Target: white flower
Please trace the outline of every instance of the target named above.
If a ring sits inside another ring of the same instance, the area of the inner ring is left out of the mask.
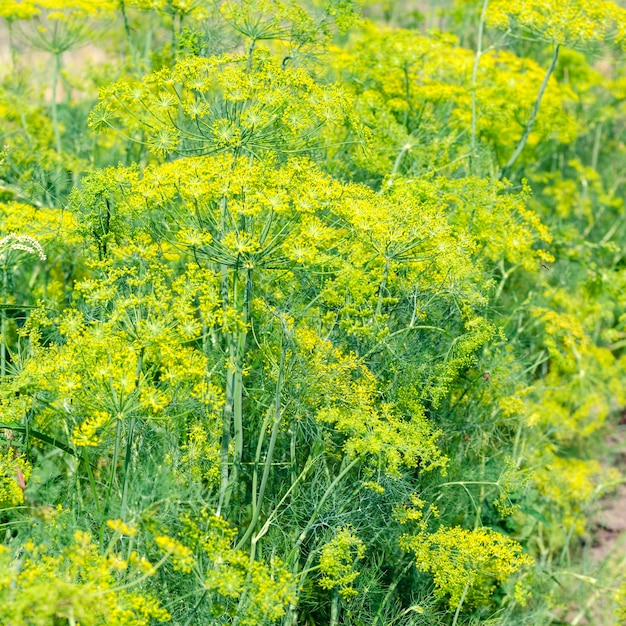
[[[0,258],[2,260],[6,260],[6,255],[5,250],[8,251],[14,250],[23,251],[38,256],[40,260],[45,261],[47,257],[40,243],[33,237],[26,235],[18,235],[14,233],[11,233],[0,239],[0,251],[1,249]]]

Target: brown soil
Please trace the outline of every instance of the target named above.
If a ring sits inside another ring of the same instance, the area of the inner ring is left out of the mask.
[[[591,557],[594,562],[599,563],[611,556],[616,549],[626,550],[626,546],[622,545],[626,540],[626,485],[622,484],[612,496],[603,501],[603,507],[595,517],[595,529],[591,551]]]
[[[588,580],[581,583],[581,596],[585,597],[584,606],[578,606],[568,614],[571,619],[566,619],[564,623],[574,626],[615,626],[614,590],[620,587],[626,572],[626,484],[621,484],[615,491],[601,500],[591,520],[592,540],[588,550]],[[616,432],[606,440],[606,460],[626,475],[626,412]]]

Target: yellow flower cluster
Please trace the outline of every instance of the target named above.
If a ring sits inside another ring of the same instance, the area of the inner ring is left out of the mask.
[[[32,542],[25,544],[19,558],[4,546],[0,546],[0,622],[8,624],[50,624],[61,620],[85,626],[97,626],[102,623],[117,624],[121,626],[147,626],[155,621],[166,622],[171,618],[154,597],[137,589],[133,591],[134,579],[132,569],[126,573],[129,564],[117,555],[101,556],[88,533],[76,531],[71,545],[64,550],[54,549],[49,545],[36,545]]]
[[[319,564],[322,575],[319,581],[321,587],[327,589],[338,588],[340,595],[347,600],[356,595],[357,591],[353,588],[352,584],[360,574],[354,568],[355,562],[364,558],[366,547],[363,541],[358,538],[351,527],[345,527],[338,530],[332,540],[322,546]]]
[[[306,371],[297,371],[296,379],[309,381],[306,389],[299,389],[302,407],[311,413],[295,415],[297,419],[313,417],[319,422],[332,424],[338,431],[346,436],[344,448],[350,455],[366,454],[382,460],[386,474],[397,475],[403,467],[421,467],[427,470],[445,467],[447,460],[436,445],[440,432],[434,430],[424,415],[423,408],[416,402],[406,404],[406,414],[398,407],[388,404],[380,406],[376,401],[376,382],[374,376],[354,354],[345,355],[310,329],[302,327],[296,330],[296,341],[301,347],[302,360],[308,365]]]
[[[367,22],[362,29],[353,34],[348,45],[332,56],[331,77],[338,76],[353,89],[354,109],[370,130],[367,152],[357,146],[347,150],[353,176],[365,172],[381,176],[405,173],[409,176],[438,171],[449,163],[464,162],[469,158],[468,131],[474,120],[481,145],[488,145],[499,154],[510,154],[519,139],[520,127],[510,121],[527,119],[537,97],[537,89],[546,71],[532,59],[518,57],[509,51],[485,52],[481,57],[475,87],[467,88],[472,82],[475,51],[460,46],[458,39],[448,33],[434,33],[424,36],[409,30],[383,28]],[[529,142],[533,146],[572,141],[579,130],[569,108],[577,100],[571,89],[553,79],[548,84]],[[346,170],[345,155],[346,149],[342,149],[342,163],[336,166]],[[475,100],[477,115],[472,121],[472,96]]]
[[[237,531],[224,520],[216,516],[204,507],[197,516],[187,515],[182,516],[185,540],[195,551],[203,553],[204,573],[203,588],[218,595],[219,601],[225,610],[230,610],[239,604],[238,616],[244,626],[254,626],[258,623],[259,615],[263,615],[272,622],[283,616],[290,603],[294,601],[294,581],[292,576],[278,558],[274,558],[267,564],[259,561],[251,562],[248,554],[232,548],[232,543]]]
[[[24,502],[24,498],[22,486],[25,486],[29,478],[32,468],[30,463],[23,457],[15,454],[14,450],[5,444],[1,444],[4,449],[0,448],[0,509],[10,507],[18,506]]]
[[[559,547],[565,543],[567,535],[571,531],[580,536],[585,532],[587,520],[587,505],[595,499],[615,488],[623,480],[620,472],[614,468],[603,468],[597,460],[585,460],[574,458],[564,458],[553,454],[551,457],[544,459],[542,465],[536,470],[535,479],[540,494],[550,502],[549,516],[560,521],[555,527],[560,529],[560,533],[551,540]]]
[[[487,23],[500,28],[515,27],[542,40],[573,47],[601,40],[614,35],[615,25],[623,23],[626,16],[625,10],[616,3],[609,0],[598,0],[594,2],[583,0],[567,0],[563,1],[551,0],[494,0],[488,4]]]
[[[225,151],[254,155],[301,148],[303,135],[313,135],[319,125],[341,125],[346,122],[358,128],[359,124],[353,114],[349,98],[340,88],[322,85],[314,81],[307,72],[293,67],[281,68],[274,57],[260,50],[254,61],[254,72],[249,72],[249,63],[245,56],[225,55],[210,58],[190,57],[183,59],[171,70],[165,69],[149,76],[142,82],[120,81],[101,90],[100,102],[91,113],[90,124],[95,130],[121,126],[128,131],[141,130],[148,133],[150,147],[157,155],[209,153],[213,151]],[[281,149],[275,139],[278,134],[281,138]],[[180,85],[178,92],[173,85]]]
[[[490,595],[495,591],[495,583],[503,583],[512,575],[533,564],[533,560],[528,554],[523,554],[521,545],[515,541],[488,528],[469,530],[458,527],[450,528],[442,526],[434,534],[424,532],[412,537],[406,536],[402,540],[404,548],[415,553],[417,569],[432,573],[435,586],[435,594],[440,597],[449,596],[450,607],[457,607],[464,602],[471,604],[484,604],[489,602]]]
[[[125,535],[129,537],[135,536],[137,533],[137,529],[131,526],[119,519],[114,520],[107,520],[107,526],[116,533],[120,535]]]
[[[187,573],[191,572],[195,562],[192,551],[174,538],[162,535],[155,537],[155,542],[162,551],[167,554],[173,564],[174,569]]]

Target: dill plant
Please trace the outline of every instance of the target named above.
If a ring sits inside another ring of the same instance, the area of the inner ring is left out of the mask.
[[[19,244],[14,231],[38,238],[49,258],[44,265],[16,264],[2,282],[24,314],[3,307],[1,506],[3,618],[15,623],[342,624],[550,624],[571,599],[569,579],[596,581],[588,599],[620,584],[587,576],[579,559],[593,503],[622,479],[598,462],[597,442],[623,404],[622,202],[618,158],[624,147],[608,138],[622,125],[622,110],[606,105],[622,98],[623,80],[606,81],[577,49],[610,37],[621,42],[621,10],[608,1],[593,8],[568,0],[547,14],[530,3],[461,3],[478,29],[461,40],[449,32],[423,33],[356,21],[358,3],[248,0],[219,3],[128,1],[103,4],[107,21],[82,2],[10,3],[0,10],[13,31],[32,32],[29,20],[47,19],[87,37],[86,20],[109,27],[127,52],[111,81],[89,74],[101,93],[89,116],[90,142],[75,141],[54,100],[23,106],[28,90],[6,80],[0,92],[4,126],[0,222],[7,246]],[[519,33],[552,46],[547,72],[545,50],[520,44]],[[62,105],[67,115],[89,106],[88,98]],[[48,47],[55,60],[56,84],[65,47]],[[14,133],[24,128],[36,151]],[[72,183],[57,174],[67,166]]]

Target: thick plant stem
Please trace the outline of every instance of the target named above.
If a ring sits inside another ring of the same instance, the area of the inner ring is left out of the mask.
[[[482,521],[481,517],[482,513],[483,502],[485,498],[485,478],[486,460],[486,456],[483,451],[481,455],[481,470],[480,479],[481,477],[480,486],[480,494],[476,510],[474,529],[477,529],[482,526]],[[481,450],[485,449],[484,433],[481,439]]]
[[[405,144],[400,151],[395,159],[391,174],[392,176],[397,174],[404,156],[410,151],[413,146],[410,144]]]
[[[250,302],[252,286],[252,269],[247,269],[245,278],[242,311],[242,327],[237,331],[236,347],[236,355],[234,379],[234,415],[235,455],[235,464],[239,465],[242,460],[244,443],[243,434],[243,371],[250,313]]]
[[[127,509],[128,493],[128,489],[130,470],[132,455],[132,449],[137,418],[134,415],[129,418],[129,422],[126,439],[126,447],[124,463],[121,509],[121,518],[125,519]],[[145,349],[142,347],[137,358],[136,374],[135,379],[135,392],[138,392],[140,382],[141,372],[143,368],[143,360]]]
[[[591,161],[591,167],[595,170],[597,170],[599,154],[600,154],[602,132],[603,128],[603,123],[599,122],[596,126],[594,136],[594,140]]]
[[[258,485],[258,475],[260,462],[265,436],[265,434],[273,412],[272,407],[270,407],[267,412],[260,429],[257,441],[257,446],[255,456],[253,472],[251,494],[251,503],[253,512],[257,508]]]
[[[220,493],[217,512],[221,514],[222,509],[228,508],[233,489],[236,484],[243,455],[244,444],[243,429],[243,373],[246,343],[247,339],[252,278],[252,270],[247,270],[244,291],[242,310],[242,327],[228,337],[228,356],[229,360],[226,385],[226,397],[222,432]],[[237,271],[233,278],[233,298],[234,308],[237,309],[237,292],[238,288]],[[233,430],[234,449],[232,464],[229,464],[229,445],[231,438],[231,425]],[[226,272],[223,276],[223,297],[228,297],[228,276]]]
[[[229,450],[231,435],[231,427],[233,411],[233,399],[234,373],[227,370],[226,377],[225,401],[223,413],[220,460],[220,487],[218,504],[216,514],[221,515],[222,509],[228,506],[230,480],[231,480],[229,468]],[[234,356],[233,342],[229,342],[228,359],[232,360]]]
[[[234,347],[232,338],[227,339],[227,351],[228,357],[225,386],[225,399],[223,411],[220,458],[220,483],[218,503],[216,511],[217,516],[221,516],[223,508],[227,508],[229,499],[230,472],[229,467],[229,452],[234,405],[233,395],[234,381],[234,374],[231,370],[234,357]],[[224,263],[220,263],[221,282],[220,286],[223,314],[227,313],[230,303],[230,280],[228,266]],[[225,234],[228,212],[228,198],[223,197],[221,203],[221,232]]]
[[[337,587],[332,592],[331,610],[329,626],[337,626],[338,622],[339,614],[339,597]]]
[[[120,448],[122,437],[122,422],[118,419],[117,421],[112,458],[111,459],[111,469],[109,477],[109,481],[104,509],[105,514],[107,513],[110,505],[113,488],[117,472],[117,465],[119,460]]]
[[[281,399],[285,360],[285,349],[283,346],[276,386],[274,405],[274,420],[271,433],[265,460],[263,473],[260,486],[258,491],[258,495],[254,494],[252,518],[244,535],[237,545],[238,550],[246,543],[253,533],[259,518],[271,468],[271,464],[277,439],[279,426],[282,415]],[[255,474],[253,482],[253,490],[256,490],[256,480],[257,468],[260,458],[260,446],[258,447],[255,462]],[[256,540],[252,548],[254,551],[256,544]],[[253,560],[253,552],[250,559]],[[264,420],[263,429],[266,422]]]
[[[477,148],[477,100],[476,96],[477,76],[479,64],[483,51],[482,47],[483,41],[485,15],[489,4],[489,0],[483,0],[478,29],[477,42],[477,48],[472,73],[472,80],[471,84],[472,90],[471,115],[471,133],[470,156],[469,162],[470,166],[470,174],[474,173]]]
[[[243,331],[239,328],[230,341],[230,348],[232,351],[232,401],[234,440],[235,445],[234,456],[233,472],[238,471],[243,452],[243,431],[242,400],[243,382],[241,369],[242,337]],[[238,287],[238,273],[235,269],[233,280],[233,301],[234,309],[237,310],[238,306],[237,297]]]
[[[135,423],[136,419],[134,416],[129,418],[128,427],[126,437],[126,448],[124,462],[122,493],[122,497],[120,511],[121,511],[120,516],[123,521],[126,517],[128,495],[128,487],[132,454],[132,448],[134,437]]]
[[[560,44],[555,44],[554,46],[552,59],[539,89],[537,97],[532,109],[530,116],[523,133],[513,153],[508,161],[501,171],[500,178],[504,178],[508,176],[510,170],[521,154],[527,142],[534,125],[542,99],[548,84],[549,79],[555,69],[558,58],[560,48]]]
[[[256,41],[256,39],[252,39],[248,48],[248,53],[247,57],[246,70],[247,73],[250,73],[252,69],[253,58],[255,49]]]
[[[236,321],[236,328],[226,334],[227,364],[225,399],[223,412],[222,435],[220,458],[220,489],[216,514],[221,515],[223,510],[228,508],[233,490],[236,483],[243,456],[244,445],[243,404],[244,389],[243,380],[252,288],[252,267],[245,267],[245,277],[242,297],[239,277],[241,265],[239,258],[234,266],[224,262],[220,263],[222,308],[225,314],[231,309],[240,314],[240,319]],[[229,222],[228,201],[225,196],[221,203],[221,232],[226,235]],[[231,437],[234,442],[233,458],[231,464],[230,453]]]

